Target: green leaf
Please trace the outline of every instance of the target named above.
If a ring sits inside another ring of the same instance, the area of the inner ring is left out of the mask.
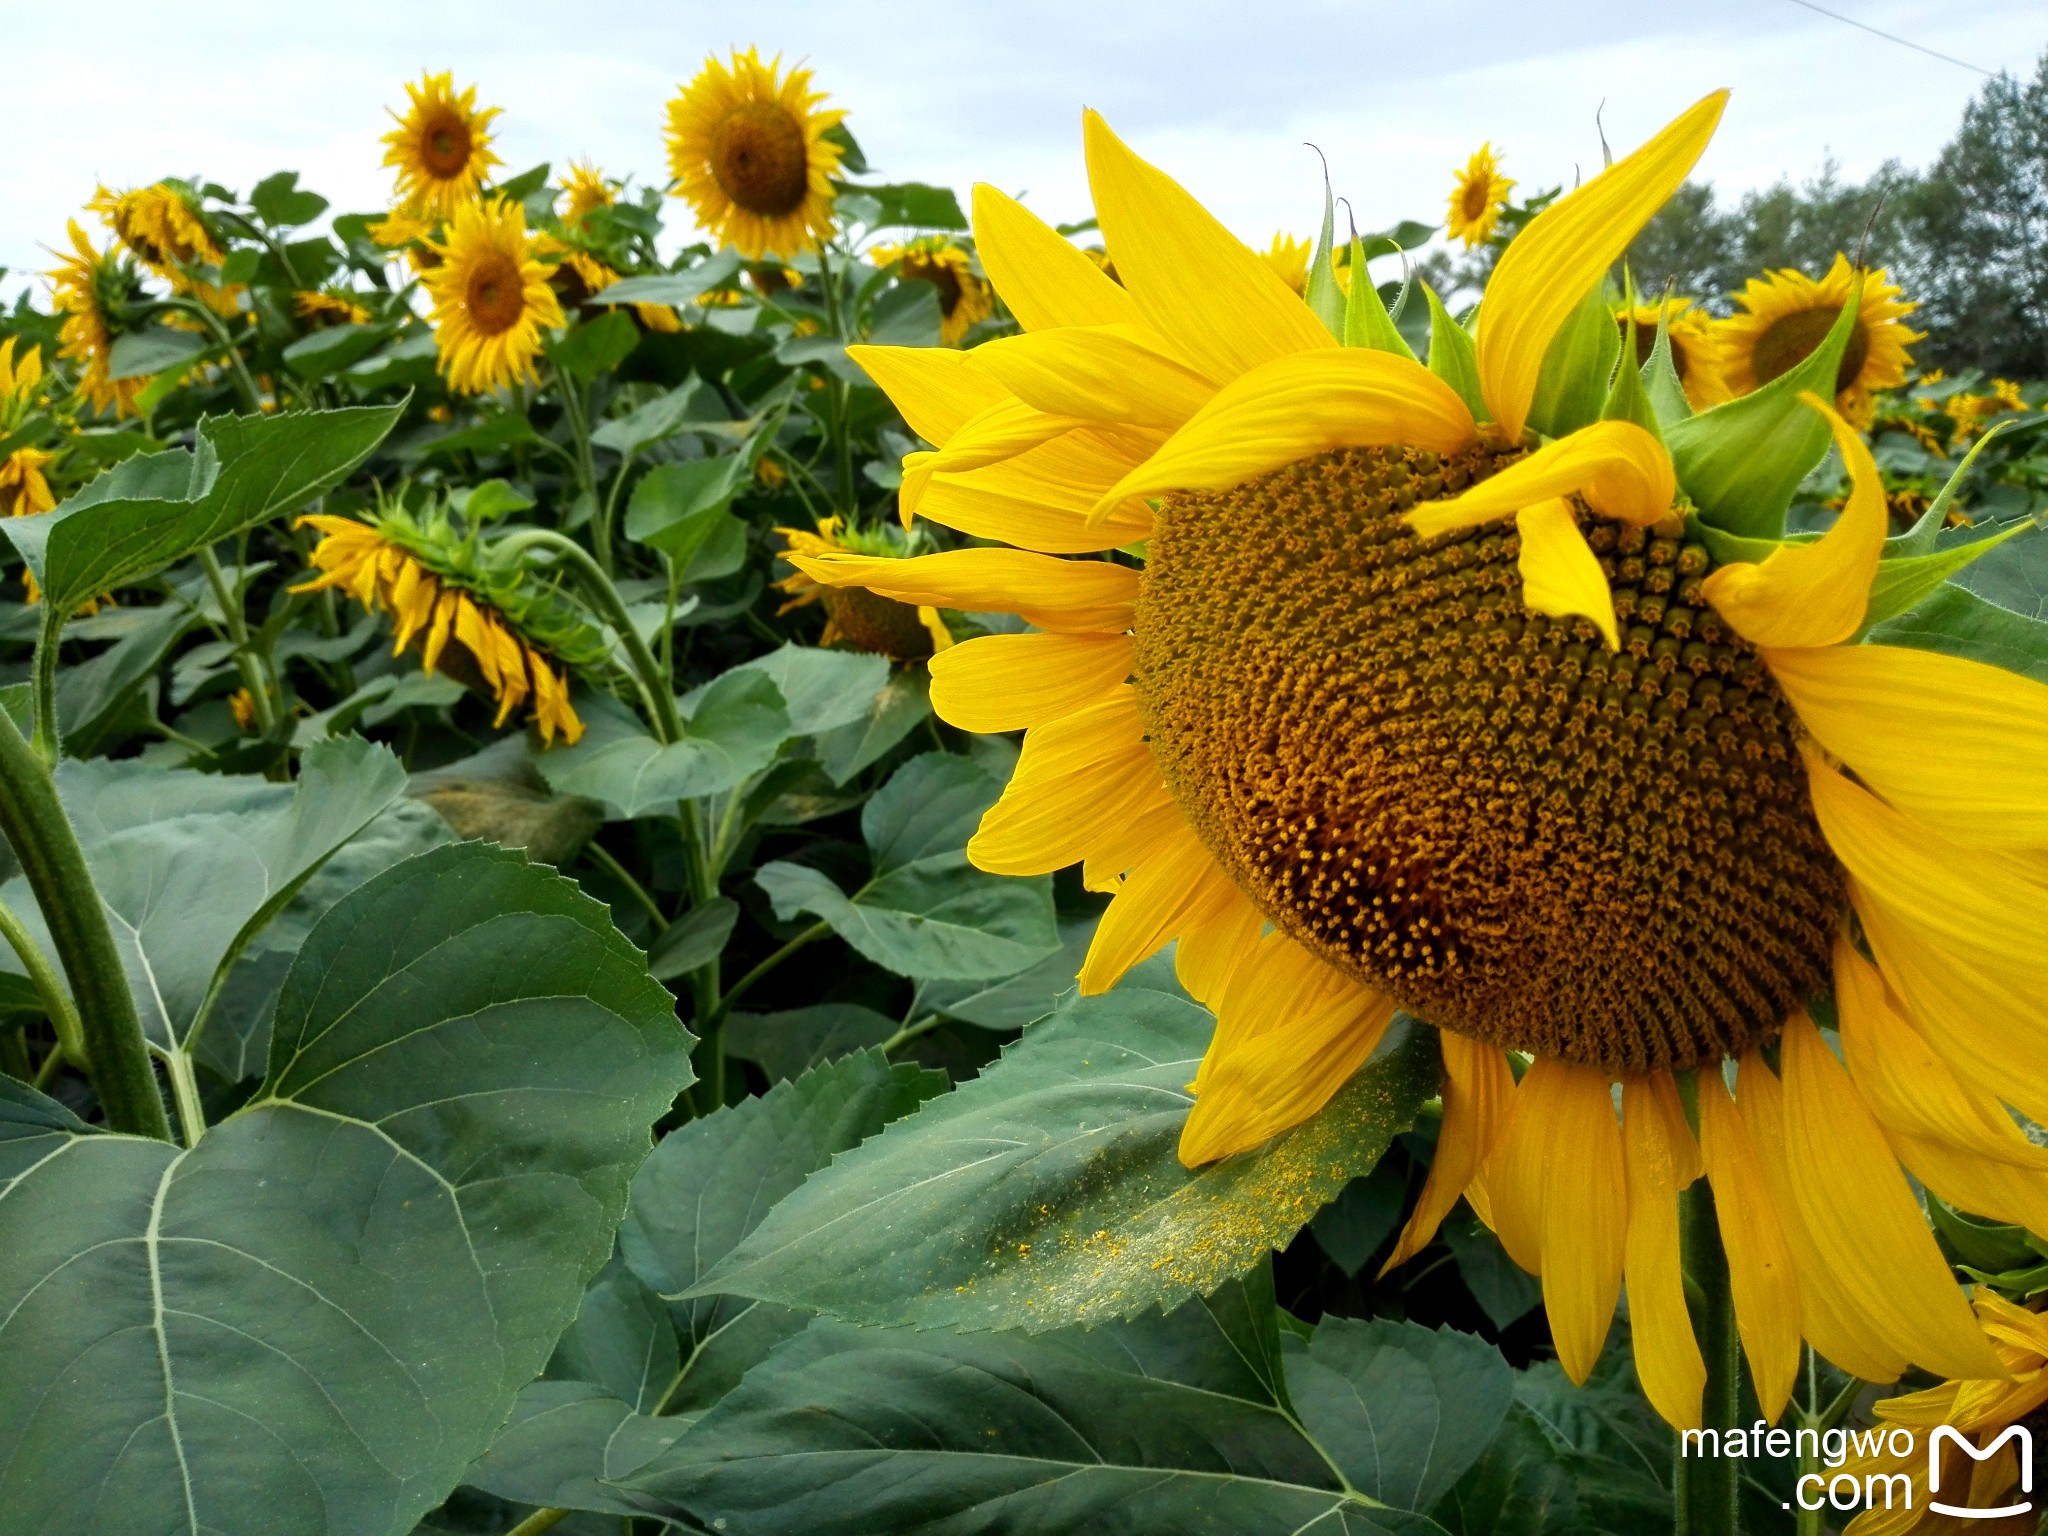
[[[1318,239],[1308,267],[1304,300],[1332,335],[1342,341],[1346,340],[1346,298],[1337,285],[1334,264],[1334,204],[1326,163],[1324,169],[1325,194],[1323,215]]]
[[[874,304],[867,339],[871,344],[897,346],[938,346],[943,321],[938,288],[928,281],[913,279],[898,284],[882,294]],[[865,373],[846,359],[842,348],[837,357],[849,381],[860,387],[873,387]]]
[[[521,1504],[630,1516],[659,1510],[658,1501],[629,1494],[616,1483],[644,1469],[686,1433],[694,1418],[642,1414],[595,1383],[574,1379],[548,1379],[531,1383],[521,1392],[508,1423],[464,1479],[469,1485]]]
[[[702,1526],[776,1536],[866,1536],[876,1532],[1021,1533],[1226,1533],[1244,1536],[1443,1536],[1429,1520],[1341,1491],[1329,1464],[1289,1420],[1276,1387],[1278,1344],[1269,1278],[1263,1275],[1162,1318],[1048,1337],[865,1330],[822,1322],[781,1346],[672,1448],[627,1481],[631,1490],[658,1500],[661,1511]]]
[[[92,753],[140,688],[156,676],[166,656],[182,637],[200,622],[200,615],[182,602],[170,601],[138,613],[139,622],[111,646],[81,664],[60,669],[57,681],[57,710],[63,745],[69,755]]]
[[[1593,286],[1562,325],[1545,353],[1529,414],[1529,424],[1540,433],[1556,439],[1600,419],[1620,352],[1620,335],[1613,316],[1613,300],[1604,279]]]
[[[609,820],[631,819],[654,812],[672,812],[678,800],[729,791],[770,764],[793,731],[772,681],[736,667],[693,695],[682,739],[664,746],[633,715],[607,696],[595,695],[578,701],[587,732],[575,745],[555,747],[539,756],[535,765],[557,793],[582,795],[605,805]]]
[[[718,957],[728,940],[739,915],[739,906],[728,898],[716,897],[692,910],[672,924],[658,937],[649,952],[650,972],[663,981],[673,980],[697,970]]]
[[[329,207],[328,200],[318,194],[298,187],[299,173],[295,171],[279,171],[257,183],[248,198],[249,205],[263,222],[274,228],[294,228],[314,222]]]
[[[1911,611],[1872,625],[1862,638],[1871,643],[1903,645],[1975,660],[2048,683],[2048,623],[2017,614],[1951,582],[1940,587]]]
[[[1467,1211],[1456,1212],[1442,1225],[1441,1234],[1457,1265],[1460,1278],[1497,1329],[1504,1329],[1536,1308],[1542,1299],[1541,1282],[1510,1259],[1495,1234]]]
[[[293,372],[304,379],[315,380],[329,377],[346,369],[364,357],[391,333],[387,325],[346,323],[323,328],[294,341],[284,348],[281,355]]]
[[[1666,425],[1665,434],[1681,488],[1695,503],[1703,520],[1737,535],[1775,538],[1783,529],[1784,515],[1800,482],[1823,459],[1832,440],[1827,420],[1798,399],[1806,391],[1832,403],[1837,372],[1858,312],[1861,290],[1859,279],[1835,324],[1815,352],[1801,364],[1749,394]]]
[[[108,376],[115,380],[142,378],[182,367],[207,350],[209,342],[202,334],[163,326],[150,326],[120,335],[114,341],[108,364]]]
[[[1176,1155],[1192,1079],[1214,1026],[1210,1015],[1187,1001],[1127,985],[1104,996],[1071,1000],[1008,1048],[998,1063],[838,1161],[780,1204],[701,1287],[818,1309],[870,1324],[1043,1329],[1126,1316],[1213,1290],[1285,1243],[1352,1178],[1367,1173],[1437,1085],[1435,1036],[1407,1022],[1317,1117],[1255,1151],[1190,1171]]]
[[[636,347],[640,333],[631,316],[615,309],[592,320],[574,326],[550,343],[549,356],[556,366],[584,383],[617,368]]]
[[[1491,1446],[1433,1511],[1434,1516],[1452,1536],[1581,1536],[1590,1528],[1582,1513],[1572,1466],[1545,1434],[1534,1415],[1517,1404]]]
[[[1000,793],[1003,783],[978,762],[954,753],[928,752],[908,761],[866,802],[860,824],[877,876],[964,849],[984,814]]]
[[[965,231],[970,227],[951,189],[913,182],[858,187],[854,190],[873,198],[881,210],[871,222],[871,228],[907,227],[930,230]]]
[[[204,418],[199,425],[196,450],[144,455],[115,466],[47,515],[6,520],[4,530],[36,574],[46,601],[70,610],[101,593],[130,583],[193,552],[300,506],[342,482],[380,443],[404,407],[399,405],[265,416]]]
[[[1430,285],[1424,281],[1421,286],[1428,307],[1429,331],[1428,368],[1452,387],[1471,411],[1476,422],[1484,423],[1492,419],[1486,407],[1477,369],[1476,347],[1470,334],[1452,318]]]
[[[2019,523],[1999,532],[1927,554],[1882,560],[1871,583],[1865,625],[1873,625],[1915,609],[1949,579],[2019,534],[2033,530],[2033,524]]]
[[[1426,1511],[1463,1475],[1496,1436],[1513,1400],[1514,1377],[1497,1349],[1476,1336],[1391,1320],[1366,1321],[1326,1317],[1305,1349],[1290,1350],[1286,1356],[1287,1393],[1304,1428],[1358,1492],[1396,1508]]]
[[[592,295],[585,302],[594,305],[616,305],[649,303],[678,307],[692,303],[704,293],[731,283],[741,266],[737,251],[728,249],[717,253],[687,271],[624,278]]]
[[[1352,278],[1342,336],[1345,345],[1383,350],[1415,360],[1415,353],[1395,323],[1370,275],[1365,242],[1355,236],[1351,243],[1349,268]]]
[[[1050,885],[1042,880],[1023,880],[985,874],[968,866],[964,852],[907,866],[868,883],[849,898],[829,877],[814,869],[779,861],[763,865],[754,876],[784,922],[806,911],[822,919],[851,947],[877,965],[903,976],[968,979],[1008,976],[1057,949]]]
[[[1071,992],[1096,928],[1095,920],[1060,924],[1061,949],[1035,965],[991,984],[953,981],[927,981],[918,996],[919,1008],[939,1012],[982,1028],[1000,1031],[1017,1031],[1052,1013],[1062,997]]]
[[[815,735],[854,723],[868,715],[875,699],[888,683],[890,672],[887,658],[864,653],[788,644],[773,652],[735,667],[733,672],[755,672],[772,680],[785,702],[794,734]]]
[[[827,1003],[770,1014],[734,1014],[726,1022],[725,1043],[728,1054],[758,1064],[771,1082],[786,1081],[853,1052],[882,1045],[898,1031],[898,1021],[857,1004]]]
[[[402,1536],[445,1495],[506,1419],[517,1392],[540,1368],[605,1256],[653,1123],[688,1079],[689,1039],[637,954],[573,883],[494,848],[457,844],[406,862],[345,898],[315,926],[282,992],[266,1085],[190,1150],[128,1137],[71,1135],[53,1157],[50,1131],[0,1142],[0,1350],[9,1364],[0,1388],[0,1504],[22,1528],[69,1529],[105,1509],[126,1529],[205,1530],[236,1536],[303,1530]]]
[[[603,422],[590,434],[592,444],[623,455],[634,454],[676,433],[688,420],[704,391],[702,382],[692,377],[679,386],[646,402],[625,416]]]
[[[539,444],[542,440],[522,411],[508,410],[489,417],[473,426],[422,438],[416,437],[397,447],[396,456],[405,461],[417,461],[462,453],[485,454],[504,449]]]
[[[882,689],[873,697],[864,716],[814,734],[813,749],[819,763],[834,785],[844,785],[892,750],[931,715],[928,672],[922,666],[892,670]]]
[[[748,476],[749,460],[746,454],[729,454],[714,458],[687,460],[658,465],[644,477],[631,495],[625,525],[627,536],[667,553],[673,561],[686,565],[723,521],[728,521],[731,501]]]
[[[1658,329],[1651,353],[1639,371],[1639,379],[1660,422],[1681,422],[1693,416],[1692,408],[1678,375],[1669,337],[1669,311],[1660,309]]]

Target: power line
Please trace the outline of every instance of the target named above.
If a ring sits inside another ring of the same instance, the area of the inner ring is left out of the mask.
[[[1912,41],[1881,30],[1861,21],[1825,8],[1811,0],[1790,0],[1795,4],[1814,12],[1857,28],[1878,37],[1947,63],[1970,70],[1987,78],[1995,78],[1994,72]]]

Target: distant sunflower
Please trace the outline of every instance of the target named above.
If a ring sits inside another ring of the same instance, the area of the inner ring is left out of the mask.
[[[120,194],[101,186],[87,205],[145,266],[170,283],[175,291],[198,298],[224,317],[239,312],[240,285],[225,287],[194,274],[193,267],[219,268],[228,257],[202,214],[195,197],[178,184],[167,180]]]
[[[667,137],[674,194],[687,199],[704,229],[753,260],[768,255],[791,257],[823,240],[832,231],[833,179],[839,164],[841,148],[824,135],[846,116],[842,110],[819,110],[826,96],[809,91],[811,71],[797,68],[781,79],[779,57],[764,65],[752,48],[733,52],[730,67],[714,56],[669,106]]]
[[[593,210],[613,205],[616,193],[596,165],[583,161],[571,161],[563,189],[568,202],[561,216],[564,226],[573,229]]]
[[[1793,369],[1819,347],[1847,302],[1857,274],[1845,255],[1838,254],[1831,269],[1818,281],[1795,269],[1782,269],[1752,278],[1735,300],[1742,310],[1718,323],[1725,379],[1734,396],[1746,394]],[[1919,306],[1899,299],[1901,290],[1879,268],[1867,275],[1860,307],[1836,379],[1836,407],[1858,428],[1868,428],[1873,418],[1873,394],[1902,383],[1912,363],[1907,347],[1925,334],[1909,330],[1902,320]]]
[[[570,247],[554,270],[549,281],[562,304],[569,309],[579,309],[594,295],[620,280],[620,274],[596,257],[584,251]],[[667,334],[677,333],[683,328],[674,308],[666,305],[646,303],[629,306],[646,330]]]
[[[399,126],[382,137],[387,150],[382,164],[397,170],[396,187],[401,201],[442,220],[450,218],[458,206],[478,197],[490,168],[503,162],[491,151],[488,126],[501,109],[475,109],[476,87],[455,93],[450,72],[423,75],[420,85],[406,85],[411,104],[403,115],[391,113]]]
[[[301,517],[295,526],[311,526],[323,534],[310,559],[321,575],[291,589],[295,594],[337,587],[348,592],[367,608],[391,615],[395,626],[394,656],[403,652],[417,637],[421,642],[422,666],[487,693],[499,706],[495,724],[501,726],[521,704],[530,699],[530,718],[547,745],[558,736],[572,745],[585,730],[569,701],[567,679],[547,650],[523,633],[519,623],[481,593],[453,583],[448,574],[430,568],[419,551],[393,537],[391,528],[327,513]]]
[[[45,473],[57,454],[28,445],[0,456],[0,516],[11,517],[32,515],[51,510],[56,503]],[[44,380],[40,349],[35,345],[17,356],[18,336],[0,342],[0,436],[16,430],[32,412]],[[32,602],[35,598],[33,575],[24,573]]]
[[[428,242],[440,263],[421,275],[432,302],[431,316],[442,368],[453,390],[481,394],[535,376],[533,364],[541,349],[543,330],[562,327],[566,321],[549,281],[549,269],[535,257],[520,203],[502,198],[489,203],[467,203],[457,208],[444,242]]]
[[[1449,236],[1462,240],[1468,250],[1486,241],[1493,232],[1515,181],[1500,174],[1498,158],[1487,142],[1474,153],[1462,171],[1458,172],[1456,185],[1450,197],[1447,230]]]
[[[0,458],[0,516],[13,517],[32,515],[53,509],[56,503],[44,472],[55,456],[53,452],[23,447]]]
[[[299,317],[312,323],[316,328],[348,324],[368,324],[373,318],[369,310],[346,295],[325,291],[302,291],[294,295],[294,309]]]
[[[1267,263],[1296,294],[1303,294],[1306,288],[1309,262],[1313,254],[1313,242],[1296,238],[1284,232],[1277,232],[1274,236],[1270,248],[1262,254]]]
[[[244,734],[253,734],[257,726],[257,711],[255,697],[246,686],[237,689],[228,697],[228,702],[232,718],[238,731]]]
[[[58,251],[59,266],[48,272],[54,305],[62,315],[59,356],[75,364],[79,374],[78,389],[96,411],[113,410],[117,416],[134,414],[136,398],[150,381],[146,378],[111,379],[110,366],[114,339],[121,326],[115,307],[132,297],[137,287],[133,270],[122,259],[96,251],[75,219],[68,225],[73,248],[69,255]]]
[[[938,291],[941,316],[941,342],[947,345],[958,345],[974,324],[994,315],[993,292],[986,280],[974,273],[970,253],[941,234],[914,239],[901,246],[879,244],[869,252],[869,259],[878,267],[895,266],[902,277],[931,283]]]
[[[1674,369],[1693,409],[1703,410],[1732,398],[1722,374],[1720,351],[1711,316],[1693,307],[1694,300],[1676,297],[1666,304],[1640,303],[1631,311],[1624,306],[1616,310],[1617,325],[1625,332],[1632,313],[1634,319],[1637,368],[1647,363],[1654,349],[1660,317],[1666,317],[1666,332]]]
[[[800,567],[775,585],[791,598],[778,609],[778,615],[822,602],[828,620],[820,644],[827,646],[843,641],[852,648],[904,661],[924,659],[955,644],[936,607],[904,603],[856,585],[822,584]],[[906,537],[887,529],[858,532],[847,530],[841,517],[830,517],[818,522],[815,532],[786,527],[776,529],[786,539],[786,556],[815,557],[822,554],[853,554],[879,558],[904,558],[914,551]]]

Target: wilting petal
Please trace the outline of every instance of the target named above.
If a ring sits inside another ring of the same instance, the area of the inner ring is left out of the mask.
[[[901,559],[844,553],[802,555],[791,552],[783,557],[825,587],[860,587],[902,602],[972,612],[1011,612],[1042,629],[1063,633],[1122,633],[1130,629],[1140,573],[1105,561],[1072,561],[1016,550],[974,548]]]
[[[1599,629],[1611,650],[1619,650],[1617,625],[1609,582],[1578,526],[1567,501],[1554,498],[1522,509],[1515,514],[1520,543],[1518,567],[1522,581],[1524,606],[1551,617],[1584,616]]]
[[[1288,353],[1337,348],[1335,338],[1266,262],[1229,231],[1175,181],[1131,152],[1094,111],[1084,112],[1084,136],[1091,191],[1111,260],[1146,321],[1219,385]]]
[[[1818,541],[1776,549],[1760,564],[1734,563],[1711,572],[1702,587],[1706,600],[1742,635],[1756,645],[1770,649],[1833,646],[1848,640],[1864,622],[1870,590],[1889,528],[1888,508],[1876,466],[1860,435],[1829,404],[1807,392],[1800,399],[1826,417],[1849,472],[1853,486],[1838,519]]]
[[[1215,386],[1146,343],[1151,332],[1135,326],[1075,327],[998,339],[956,356],[969,359],[1003,388],[1039,411],[1076,418],[1177,429],[1215,394]]]
[[[1644,527],[1670,516],[1677,480],[1668,452],[1650,433],[1630,421],[1600,421],[1546,445],[1457,496],[1421,504],[1403,516],[1420,538],[1496,521],[1547,500],[1577,493],[1600,515]]]
[[[1444,1219],[1484,1165],[1506,1124],[1515,1083],[1502,1050],[1451,1031],[1438,1031],[1443,1063],[1441,1128],[1425,1186],[1393,1252],[1380,1271],[1382,1275],[1412,1257],[1432,1240]]]
[[[1802,1305],[1792,1252],[1768,1168],[1716,1069],[1701,1070],[1697,1090],[1703,1154],[1729,1271],[1738,1332],[1764,1414],[1774,1422],[1790,1397],[1800,1358]]]
[[[1105,698],[1131,674],[1132,643],[1128,636],[1041,633],[980,636],[933,655],[930,664],[932,706],[943,720],[975,733],[998,733],[1041,725]]]
[[[1010,397],[1010,392],[989,375],[969,366],[971,354],[950,348],[859,345],[847,347],[848,357],[869,374],[919,437],[941,449],[971,418]]]
[[[1728,96],[1724,90],[1703,99],[1642,146],[1537,216],[1502,254],[1487,285],[1477,336],[1477,357],[1484,399],[1511,443],[1520,439],[1548,348],[1563,323],[1620,256],[1641,228],[1680,186],[1712,136]]]
[[[1116,689],[1107,700],[1027,732],[1017,767],[999,800],[984,816],[966,851],[976,867],[995,873],[1017,875],[1044,874],[1078,862],[1127,817],[1136,801],[1157,792],[1162,782],[1144,739],[1134,691],[1127,686]]]
[[[1622,1117],[1628,1220],[1624,1267],[1637,1372],[1647,1398],[1669,1424],[1680,1430],[1699,1427],[1706,1370],[1686,1307],[1680,1245],[1677,1201],[1683,1170],[1695,1166],[1699,1156],[1670,1076],[1661,1075],[1624,1083]]]
[[[1132,296],[1068,240],[1007,195],[986,184],[977,184],[973,192],[973,221],[977,252],[996,290],[1027,332],[1061,327],[1140,322],[1142,317]]]

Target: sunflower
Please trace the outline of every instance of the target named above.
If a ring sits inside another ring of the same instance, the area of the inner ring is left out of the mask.
[[[196,198],[179,184],[168,180],[120,194],[101,186],[87,205],[145,266],[167,281],[176,292],[193,296],[224,317],[238,313],[241,285],[223,286],[193,275],[193,267],[220,267],[228,256],[203,217]]]
[[[1458,172],[1456,185],[1448,201],[1447,235],[1461,239],[1468,250],[1485,242],[1493,233],[1515,181],[1500,174],[1498,158],[1487,142],[1474,153],[1462,171]]]
[[[308,321],[316,328],[350,324],[359,325],[370,323],[373,317],[369,311],[348,294],[325,291],[302,291],[293,296],[294,309],[299,317]]]
[[[519,705],[531,698],[529,718],[547,745],[558,736],[573,745],[585,729],[570,703],[566,677],[548,652],[525,633],[523,623],[483,593],[454,583],[450,571],[435,571],[426,562],[421,541],[404,539],[405,529],[387,520],[372,524],[328,513],[301,517],[294,526],[316,528],[323,536],[310,557],[320,576],[290,589],[296,594],[340,587],[368,608],[389,614],[395,621],[394,656],[420,638],[423,667],[488,693],[500,706],[494,724],[501,727]]]
[[[1640,1380],[1668,1421],[1697,1424],[1705,1374],[1682,1294],[1677,1192],[1704,1173],[1715,1193],[1741,1334],[1767,1415],[1786,1405],[1802,1339],[1867,1381],[1894,1380],[1909,1362],[1958,1378],[1999,1373],[1900,1167],[1965,1208],[2048,1232],[2048,1163],[2000,1106],[2048,1117],[2048,688],[2020,676],[1934,652],[1855,643],[1887,529],[1870,451],[1821,401],[1855,491],[1827,535],[1754,564],[1721,564],[1679,515],[1674,464],[1643,426],[1603,420],[1540,446],[1526,427],[1551,339],[1702,153],[1726,98],[1717,93],[1533,220],[1500,257],[1483,300],[1471,371],[1487,425],[1450,385],[1405,355],[1341,346],[1263,260],[1089,113],[1085,128],[1093,198],[1122,286],[1010,198],[976,189],[977,250],[1025,333],[969,350],[852,348],[932,451],[906,457],[901,507],[998,546],[890,560],[833,552],[788,557],[813,579],[927,605],[1018,614],[1032,630],[972,639],[933,659],[934,707],[965,730],[1026,732],[1019,768],[968,849],[979,868],[1022,876],[1081,862],[1087,883],[1113,893],[1079,979],[1092,994],[1172,940],[1182,982],[1218,1016],[1180,1148],[1191,1166],[1249,1149],[1314,1115],[1370,1055],[1399,1008],[1438,1027],[1446,1071],[1439,1151],[1395,1257],[1412,1256],[1466,1191],[1520,1265],[1540,1276],[1561,1364],[1582,1381],[1598,1357],[1625,1276]],[[1846,1071],[1806,1011],[1833,990]]]
[[[988,283],[974,272],[971,256],[965,249],[940,234],[914,239],[901,246],[879,244],[870,251],[869,258],[877,268],[895,267],[903,279],[926,281],[937,289],[941,314],[941,342],[949,347],[960,343],[974,324],[993,316],[994,295]]]
[[[612,206],[615,201],[615,190],[593,163],[571,160],[563,189],[568,203],[562,214],[563,226],[574,229],[591,212],[599,208]]]
[[[502,163],[491,149],[488,127],[501,109],[476,110],[474,86],[455,94],[450,71],[436,75],[424,73],[420,84],[405,86],[411,102],[405,114],[391,113],[398,126],[382,137],[387,149],[382,163],[397,170],[396,189],[401,201],[416,212],[442,220],[451,218],[458,207],[478,197],[490,168]]]
[[[854,585],[837,586],[821,583],[799,567],[794,574],[774,584],[791,598],[778,609],[778,615],[821,602],[828,620],[820,643],[828,647],[840,640],[857,650],[884,655],[902,661],[925,659],[955,643],[936,607],[907,604]],[[850,552],[878,558],[904,558],[904,541],[880,530],[865,534],[848,531],[840,517],[821,519],[814,532],[782,526],[776,530],[786,540],[786,558]],[[773,461],[763,458],[760,466],[767,469]]]
[[[1734,301],[1742,310],[1717,323],[1725,380],[1734,395],[1746,394],[1791,370],[1815,351],[1840,314],[1859,273],[1840,252],[1829,271],[1817,282],[1793,268],[1752,277]],[[1858,427],[1867,429],[1873,417],[1873,394],[1902,383],[1912,362],[1906,347],[1924,336],[1907,328],[1902,320],[1919,306],[1899,300],[1900,290],[1881,268],[1868,274],[1859,311],[1836,380],[1836,407]]]
[[[593,255],[570,247],[552,273],[551,284],[562,303],[570,308],[580,308],[595,294],[620,280],[620,274]],[[681,331],[681,322],[672,306],[644,303],[631,306],[640,323],[649,331],[670,334]]]
[[[1981,1462],[1959,1447],[1950,1446],[1940,1460],[1939,1486],[1929,1486],[1929,1438],[1943,1425],[1965,1435],[1980,1453],[1988,1451],[2014,1424],[2030,1435],[2048,1398],[2048,1320],[2011,1304],[1987,1289],[1977,1291],[1975,1309],[2007,1380],[1952,1381],[1876,1404],[1877,1435],[1857,1438],[1885,1448],[1850,1458],[1840,1470],[1862,1487],[1866,1478],[1904,1479],[1911,1491],[1883,1508],[1872,1507],[1849,1524],[1849,1536],[1913,1536],[1917,1533],[1957,1529],[1950,1518],[1931,1506],[1937,1502],[1971,1510],[1979,1532],[2034,1536],[2040,1518],[2026,1498],[2013,1498],[2021,1483],[2021,1466],[2011,1442]]]
[[[826,238],[832,231],[833,179],[840,161],[840,146],[824,135],[846,116],[842,110],[819,110],[825,96],[809,91],[811,71],[794,68],[782,79],[779,56],[765,65],[752,48],[733,52],[730,67],[714,56],[669,106],[667,135],[674,194],[689,201],[702,227],[752,260],[767,255],[791,257]]]
[[[1305,293],[1308,274],[1308,266],[1313,253],[1313,242],[1296,238],[1284,232],[1279,232],[1274,235],[1269,249],[1262,254],[1267,263],[1289,288],[1297,294]]]
[[[137,286],[132,268],[111,253],[99,254],[75,220],[68,225],[73,248],[70,254],[58,252],[60,266],[49,272],[54,306],[64,317],[60,330],[59,356],[74,363],[79,373],[78,389],[97,412],[111,409],[118,415],[134,414],[136,398],[149,382],[147,378],[110,378],[112,346],[121,324],[115,309],[134,295]]]
[[[366,232],[374,243],[388,249],[411,248],[416,269],[422,266],[416,251],[438,233],[442,221],[426,215],[414,206],[402,204],[393,208],[381,219],[367,225]]]
[[[1693,409],[1703,410],[1733,397],[1723,378],[1719,348],[1712,318],[1694,307],[1691,299],[1675,298],[1661,304],[1637,304],[1632,310],[1624,305],[1616,310],[1616,323],[1625,333],[1632,317],[1635,330],[1636,367],[1647,363],[1654,348],[1658,325],[1663,319],[1674,370]]]
[[[235,690],[228,699],[231,716],[238,731],[244,734],[254,734],[257,727],[257,709],[254,695],[246,686]]]
[[[549,269],[536,258],[519,202],[501,198],[488,203],[466,203],[456,209],[445,241],[428,242],[439,262],[421,276],[432,301],[431,314],[441,365],[451,388],[463,393],[484,393],[536,375],[532,364],[541,351],[543,329],[563,327],[565,319],[549,280]]]
[[[56,455],[48,451],[23,447],[0,458],[0,516],[11,517],[31,515],[53,509],[56,503],[44,472]]]

